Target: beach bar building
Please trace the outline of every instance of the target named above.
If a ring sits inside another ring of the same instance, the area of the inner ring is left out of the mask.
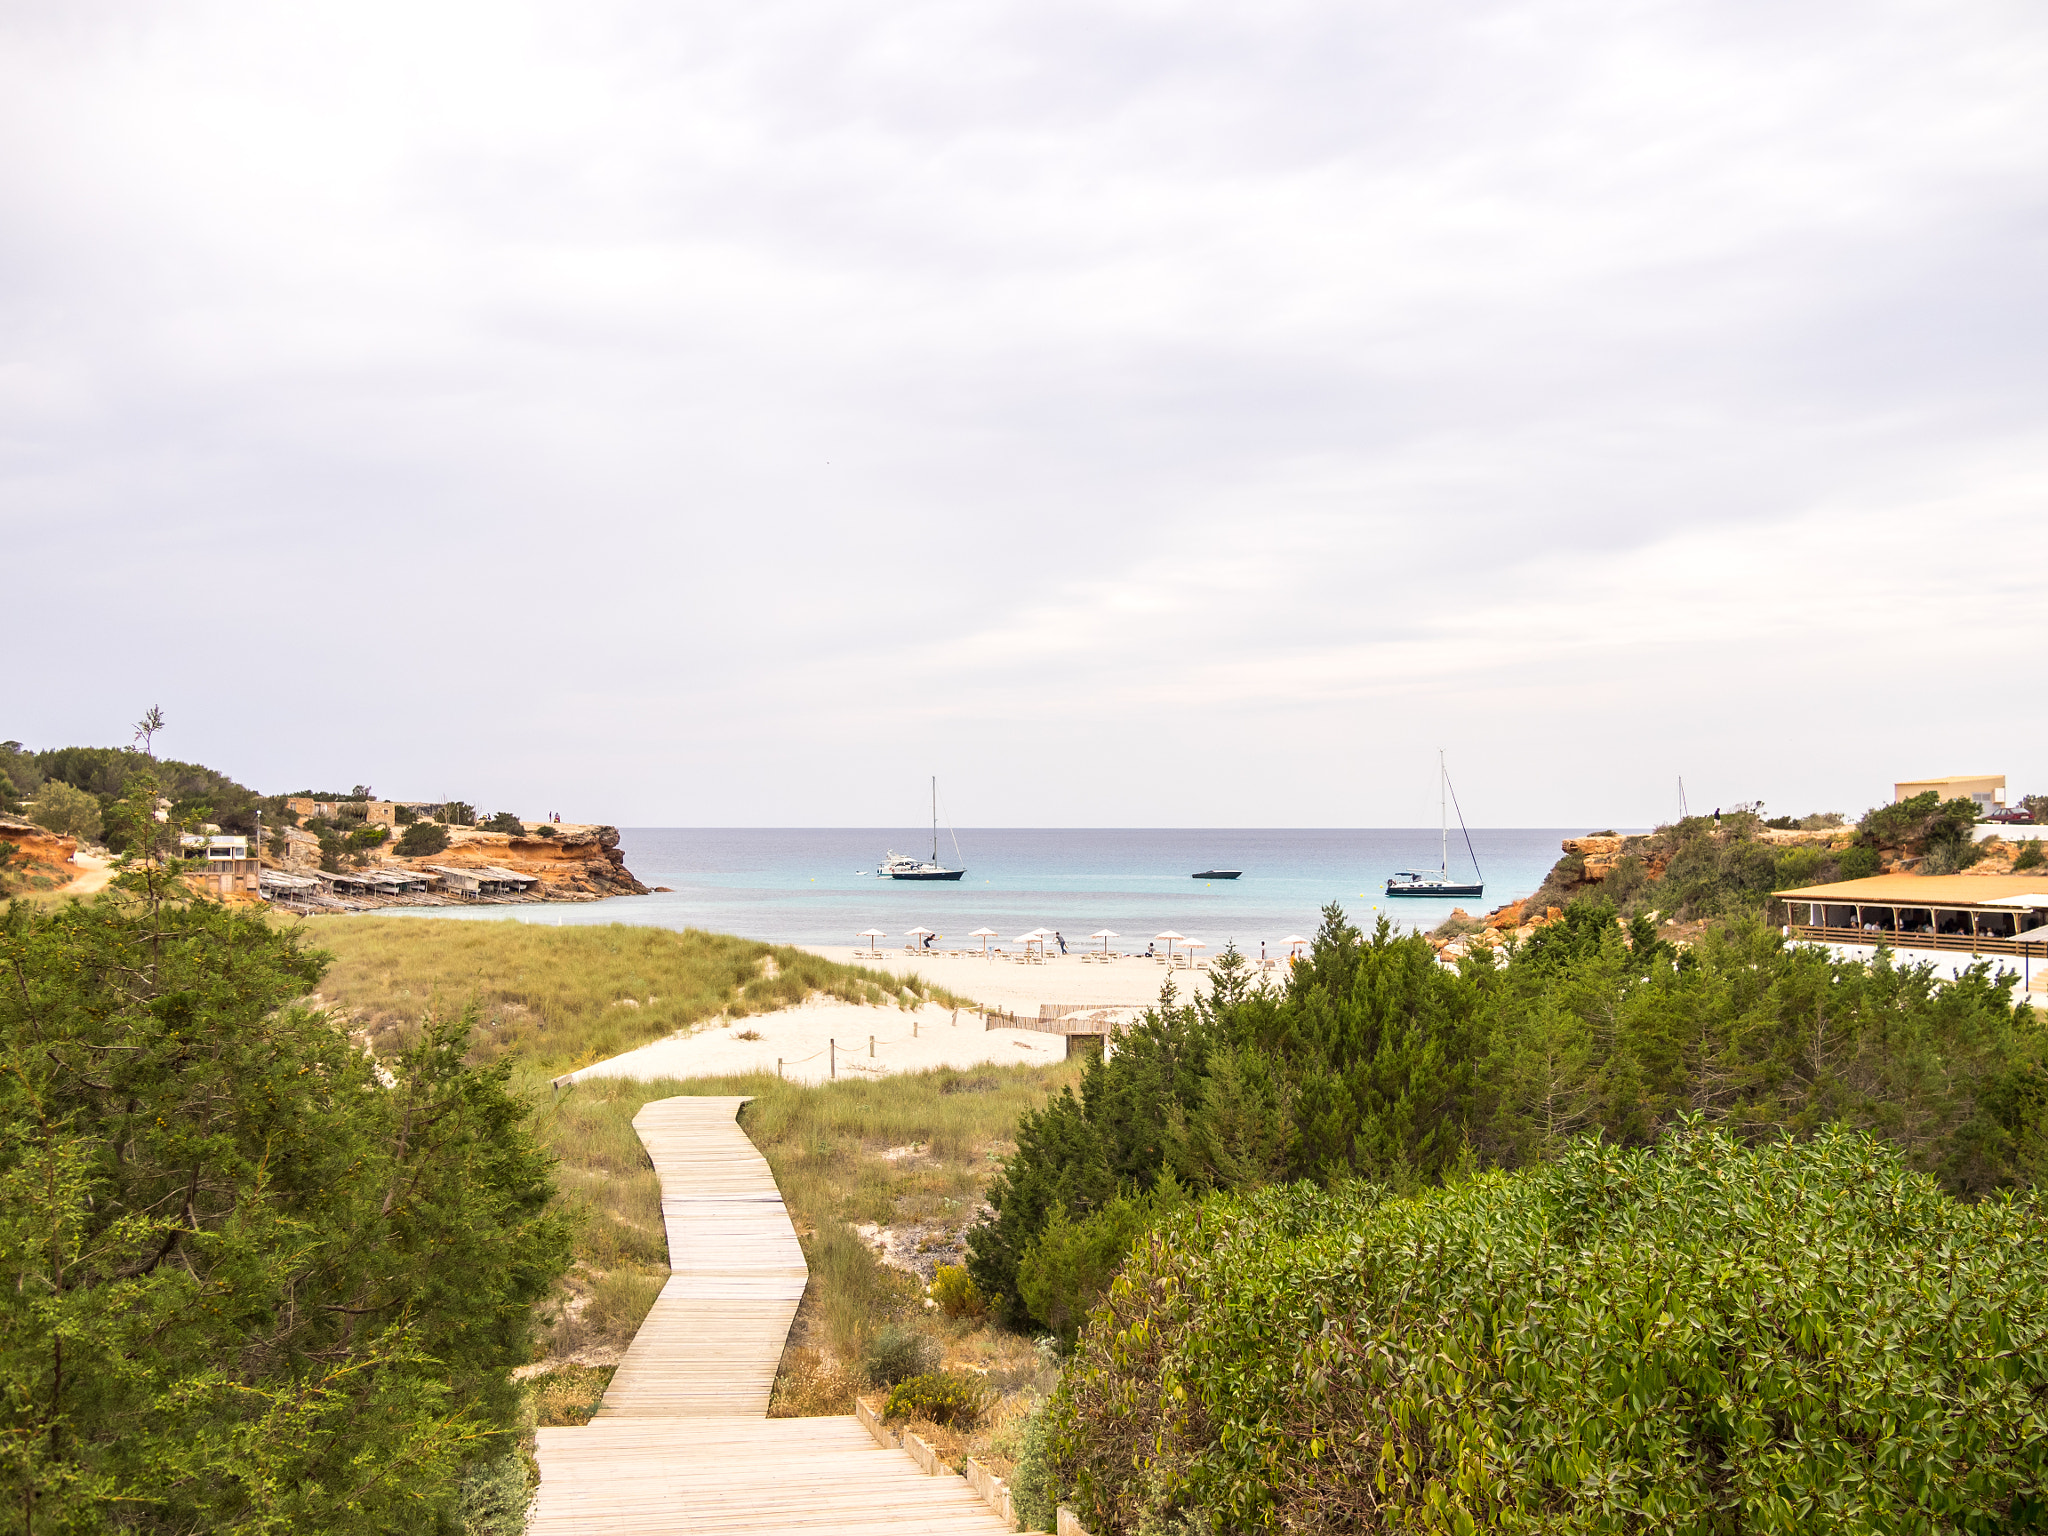
[[[1963,963],[1982,958],[2010,957],[2030,985],[2035,970],[2048,962],[2048,878],[2038,874],[2014,876],[1936,876],[1886,875],[1772,893],[1788,909],[1787,937],[1868,951],[1881,944],[1900,952],[1920,951],[1958,957]]]

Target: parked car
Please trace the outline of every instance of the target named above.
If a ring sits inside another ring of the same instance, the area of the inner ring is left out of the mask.
[[[2021,810],[2011,810],[1990,814],[1982,818],[1985,822],[1998,824],[2017,825],[2033,825],[2033,817],[2027,810]]]

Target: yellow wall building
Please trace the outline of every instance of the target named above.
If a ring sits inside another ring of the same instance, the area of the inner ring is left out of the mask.
[[[1936,791],[1943,801],[1958,799],[1972,799],[1983,812],[2001,809],[2006,805],[2006,780],[2004,775],[1958,775],[1895,783],[1895,802],[1904,801],[1929,791]]]

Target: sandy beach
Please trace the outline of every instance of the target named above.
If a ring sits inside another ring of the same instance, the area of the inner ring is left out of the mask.
[[[991,1063],[1064,1060],[1067,1041],[1060,1035],[1006,1028],[985,1029],[973,1012],[929,1005],[913,1011],[816,999],[803,1005],[671,1036],[576,1072],[576,1079],[611,1076],[645,1079],[778,1071],[791,1080],[810,1082],[949,1067],[963,1069]],[[1006,960],[867,951],[844,947],[808,947],[818,955],[904,975],[914,970],[926,980],[988,1008],[1032,1018],[1047,1004],[1121,1010],[1126,1018],[1156,1001],[1169,968],[1154,961],[1131,958],[1106,963],[1057,954],[1042,964],[1019,964]],[[1206,970],[1175,967],[1170,973],[1183,1000],[1208,982]]]
[[[1169,974],[1183,1002],[1196,990],[1207,990],[1208,969],[1169,967],[1149,958],[1126,957],[1105,962],[1083,959],[1079,951],[1062,957],[1056,952],[1042,963],[1020,964],[1009,959],[918,954],[885,947],[876,952],[849,946],[802,946],[821,957],[903,975],[913,972],[957,995],[970,997],[984,1006],[1022,1013],[1036,1013],[1039,1004],[1145,1006],[1155,1002]]]
[[[678,1078],[778,1071],[790,1080],[812,1083],[949,1067],[965,1069],[991,1063],[1051,1063],[1065,1059],[1066,1043],[1063,1036],[1003,1028],[984,1030],[981,1018],[972,1012],[929,1005],[913,1011],[816,1000],[796,1007],[701,1028],[652,1043],[576,1072],[572,1077]]]

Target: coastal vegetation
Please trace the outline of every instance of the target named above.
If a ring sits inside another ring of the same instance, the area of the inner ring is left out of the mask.
[[[909,1007],[929,1001],[958,1006],[960,999],[921,980],[827,960],[797,948],[705,932],[614,924],[559,927],[520,922],[358,917],[321,923],[316,940],[332,958],[319,990],[322,1001],[344,1013],[354,1034],[380,1055],[410,1043],[425,1015],[475,1006],[480,1021],[470,1055],[478,1063],[515,1059],[528,1072],[552,1077],[717,1018],[738,1018],[825,996],[852,1003]]]
[[[267,798],[218,771],[199,764],[156,758],[137,748],[69,747],[30,751],[16,741],[0,742],[0,781],[4,781],[5,794],[41,825],[52,826],[35,811],[38,803],[67,807],[66,815],[78,815],[76,795],[88,796],[104,819],[144,777],[169,801],[172,817],[189,823],[202,818],[236,834],[254,835],[258,812],[270,819],[282,811],[281,799]],[[127,835],[117,826],[75,834],[96,841],[104,835],[107,846],[118,852],[130,845]],[[73,832],[69,825],[50,829]]]
[[[991,1189],[992,1215],[970,1234],[971,1274],[1000,1316],[1016,1325],[1071,1329],[1107,1285],[1100,1256],[1191,1194],[1363,1177],[1402,1192],[1436,1184],[1461,1165],[1519,1168],[1548,1161],[1589,1133],[1615,1145],[1645,1147],[1690,1115],[1756,1145],[1844,1123],[1891,1142],[1908,1165],[1964,1196],[2031,1188],[2048,1173],[2048,1048],[2036,1014],[1983,967],[1944,985],[1923,967],[1838,961],[1748,919],[1714,929],[1682,952],[1657,938],[1645,918],[1623,925],[1609,907],[1578,903],[1503,959],[1481,950],[1450,971],[1421,937],[1395,935],[1384,921],[1367,937],[1330,907],[1309,956],[1280,991],[1258,986],[1235,954],[1217,964],[1212,992],[1187,1005],[1164,999],[1069,1091],[1019,1122],[1017,1151]]]
[[[1842,1213],[1844,1254],[1889,1241],[1877,1210],[1842,1203],[1868,1188],[1918,1215],[1894,1256],[1973,1249],[1987,1266],[2005,1243],[2043,1231],[2036,1189],[2048,1174],[2048,1034],[1986,964],[1950,982],[1890,958],[1844,963],[1743,915],[1674,948],[1648,919],[1585,900],[1500,955],[1482,948],[1450,970],[1423,937],[1359,931],[1330,907],[1308,958],[1275,990],[1226,953],[1208,994],[1185,1004],[1168,994],[1078,1085],[1023,1116],[983,1220],[968,1232],[970,1277],[1003,1323],[1058,1334],[1076,1354],[1039,1429],[1040,1478],[1080,1501],[1095,1531],[1234,1529],[1512,1528],[1546,1510],[1561,1530],[1606,1530],[1609,1511],[1695,1510],[1706,1477],[1731,1530],[1776,1520],[1753,1466],[1806,1454],[1808,1377],[1769,1383],[1768,1331],[1732,1280],[1704,1292],[1616,1290],[1612,1315],[1572,1311],[1554,1266],[1606,1273],[1631,1243],[1676,1244],[1694,1220],[1705,1252],[1752,1214],[1813,1200]],[[1923,1378],[1987,1406],[2002,1463],[1981,1482],[1943,1487],[1940,1508],[2038,1516],[2024,1499],[2048,1375],[2048,1295],[2035,1268],[1998,1270],[2011,1294]],[[1807,1266],[1807,1228],[1775,1219],[1731,1252],[1743,1274],[1804,1276],[1770,1302],[1812,1322],[1801,1356],[1820,1371],[1861,1371],[1827,1433],[1845,1444],[1897,1407],[1892,1384],[1870,1378],[1884,1352],[1842,1332],[1862,1293],[1828,1311],[1805,1299],[1831,1272]],[[1610,1384],[1592,1397],[1672,1392],[1669,1423],[1632,1437],[1605,1420],[1573,1427],[1561,1404],[1590,1373]],[[1863,1468],[1837,1446],[1800,1477],[1881,1511],[1904,1495],[1897,1467]],[[2018,1350],[2020,1393],[1992,1394],[1967,1357],[1992,1346]],[[1527,1462],[1509,1433],[1554,1417],[1564,1438]],[[1505,1286],[1506,1309],[1473,1326],[1461,1293]],[[1671,1356],[1638,1383],[1640,1343],[1674,1327]],[[1727,1378],[1733,1406],[1695,1410],[1704,1383]],[[1502,1363],[1505,1337],[1556,1374]],[[1678,1191],[1640,1208],[1620,1198],[1662,1181]],[[1308,1489],[1325,1474],[1342,1493],[1320,1514]],[[1778,1490],[1796,1512],[1812,1489],[1798,1479]],[[1584,1225],[1613,1220],[1618,1249]],[[1382,1318],[1369,1296],[1408,1299]],[[1971,1442],[1947,1419],[1922,1428]],[[2028,1319],[2008,1341],[1997,1319]],[[1685,1445],[1701,1464],[1679,1476]]]
[[[48,909],[17,901],[0,916],[0,1186],[0,1518],[8,1529],[43,1531],[454,1531],[505,1488],[524,1499],[515,1443],[525,1404],[509,1373],[533,1351],[535,1310],[570,1259],[570,1230],[555,1202],[549,1162],[503,1069],[465,1062],[470,1022],[459,1011],[420,1021],[406,1047],[375,1060],[350,1045],[324,1013],[299,1002],[320,978],[321,960],[296,932],[249,911],[191,898],[160,863],[133,866],[104,897]],[[118,833],[136,847],[155,837],[156,784],[134,782]]]
[[[2034,1201],[1958,1203],[1873,1137],[1841,1131],[1754,1147],[1690,1121],[1652,1149],[1576,1143],[1550,1165],[1518,1173],[1469,1171],[1408,1198],[1360,1181],[1275,1186],[1213,1197],[1140,1241],[1075,1353],[1048,1411],[1049,1460],[1092,1531],[1766,1532],[2048,1530],[2048,1221]]]

